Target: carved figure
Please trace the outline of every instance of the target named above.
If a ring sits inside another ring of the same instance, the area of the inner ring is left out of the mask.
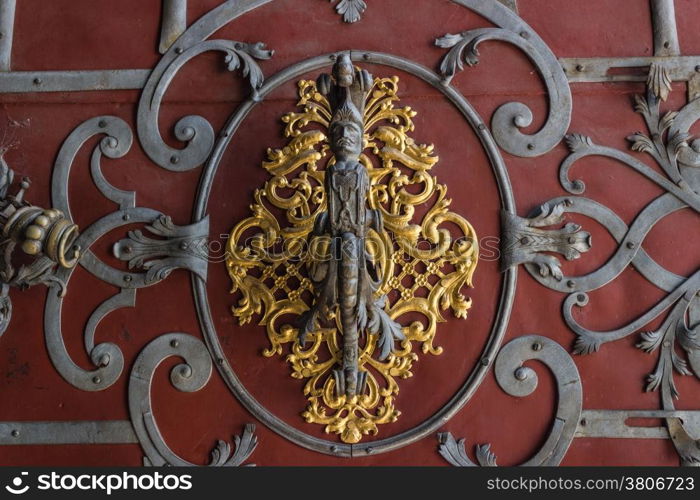
[[[366,208],[370,181],[366,169],[358,160],[363,149],[364,135],[363,111],[366,95],[372,84],[372,77],[367,71],[355,69],[347,52],[338,57],[331,75],[323,74],[318,78],[317,87],[328,99],[333,113],[329,126],[330,147],[335,156],[335,163],[326,169],[325,184],[327,210],[319,215],[315,221],[313,235],[330,237],[327,258],[316,265],[311,274],[316,294],[315,305],[301,318],[300,341],[303,345],[309,333],[318,330],[320,320],[332,320],[337,307],[339,311],[343,343],[342,367],[334,371],[336,394],[351,397],[363,394],[367,373],[359,368],[360,337],[362,333],[378,335],[377,341],[381,348],[380,359],[386,359],[393,349],[395,340],[404,340],[401,326],[392,320],[384,310],[386,296],[375,297],[379,284],[378,274],[371,257],[366,250],[365,241],[368,230],[382,231],[382,220],[380,212]]]

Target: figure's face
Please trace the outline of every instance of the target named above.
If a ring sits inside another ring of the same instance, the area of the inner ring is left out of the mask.
[[[362,131],[358,125],[349,121],[339,121],[332,124],[330,131],[330,137],[332,149],[334,153],[339,160],[348,160],[352,159],[356,160],[362,152]]]

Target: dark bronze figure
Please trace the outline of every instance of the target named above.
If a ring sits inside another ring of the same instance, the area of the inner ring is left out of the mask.
[[[323,74],[317,81],[318,90],[328,98],[333,115],[329,125],[330,147],[335,156],[335,163],[326,169],[325,188],[328,210],[318,216],[315,222],[313,236],[330,236],[330,250],[327,259],[312,266],[311,275],[316,291],[316,299],[312,308],[302,318],[300,342],[305,344],[308,334],[318,329],[319,319],[330,320],[337,308],[340,314],[340,324],[343,337],[342,352],[342,367],[334,371],[336,394],[351,397],[364,393],[367,373],[359,367],[360,338],[362,333],[376,335],[380,350],[380,359],[386,359],[394,348],[394,341],[404,339],[401,326],[392,320],[384,310],[386,296],[376,297],[379,281],[377,270],[365,247],[365,242],[369,228],[379,232],[383,229],[380,211],[366,208],[370,184],[367,171],[359,160],[363,149],[364,133],[363,113],[366,96],[372,85],[372,77],[367,71],[354,69],[348,53],[343,53],[338,58],[331,75]]]

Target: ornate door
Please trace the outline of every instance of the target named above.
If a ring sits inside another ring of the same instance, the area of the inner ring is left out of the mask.
[[[700,143],[692,137],[700,106],[700,38],[692,25],[700,7],[686,0],[573,1],[507,0],[261,0],[199,1],[0,0],[1,192],[2,260],[0,462],[4,465],[511,465],[689,465],[699,461],[700,417],[693,400],[700,390],[698,281],[695,245],[700,204]]]

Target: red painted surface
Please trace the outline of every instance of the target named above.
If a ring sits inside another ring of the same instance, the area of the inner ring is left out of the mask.
[[[45,289],[39,287],[20,293],[13,290],[14,318],[0,342],[0,421],[125,419],[127,373],[140,349],[162,333],[180,331],[200,336],[188,274],[177,270],[165,282],[137,292],[137,307],[111,313],[98,328],[97,341],[118,343],[126,359],[125,373],[115,385],[99,393],[82,392],[65,383],[52,367],[44,346],[42,318]],[[444,51],[432,45],[433,38],[490,24],[475,14],[446,0],[372,0],[360,24],[344,25],[329,3],[316,0],[276,0],[222,28],[216,37],[252,42],[265,41],[277,54],[261,66],[267,75],[308,57],[353,47],[399,54],[434,68]],[[13,61],[14,70],[150,68],[158,61],[159,2],[66,0],[24,0],[18,4]],[[434,144],[440,161],[432,172],[447,186],[453,210],[472,222],[480,238],[499,235],[499,200],[493,174],[474,132],[439,92],[415,78],[387,67],[366,66],[376,76],[400,75],[401,103],[417,110],[415,140]],[[2,126],[16,146],[5,157],[17,173],[33,177],[29,200],[48,206],[51,167],[63,140],[82,121],[101,114],[118,115],[134,127],[138,91],[1,95]],[[441,357],[421,355],[411,379],[403,381],[396,404],[402,415],[395,424],[380,426],[380,439],[407,430],[429,417],[453,395],[477,362],[494,318],[501,281],[497,262],[482,259],[475,277],[474,304],[466,321],[452,318],[439,326],[436,344],[445,348]],[[645,56],[653,52],[648,1],[562,1],[522,0],[520,13],[560,57]],[[545,368],[534,363],[541,384],[533,395],[519,400],[501,392],[490,373],[468,405],[443,428],[473,444],[490,442],[502,465],[517,464],[535,453],[550,429],[556,402],[554,382]],[[262,326],[239,326],[229,311],[234,302],[224,264],[211,264],[207,288],[213,315],[226,355],[249,391],[278,417],[309,434],[329,439],[320,426],[305,424],[299,413],[306,407],[300,382],[291,378],[283,357],[265,358],[260,352],[268,343]],[[296,107],[295,83],[290,81],[253,110],[223,158],[210,199],[212,238],[225,233],[248,212],[253,190],[269,177],[261,166],[267,148],[284,146],[279,117]],[[217,373],[201,392],[181,394],[168,383],[167,370],[178,361],[171,359],[158,370],[153,395],[156,417],[171,448],[190,461],[204,463],[216,439],[228,439],[254,418],[237,402]],[[490,42],[479,47],[482,63],[457,75],[454,82],[486,121],[500,104],[516,99],[530,106],[536,116],[531,131],[543,123],[548,104],[543,85],[529,61],[512,46]],[[584,383],[584,408],[658,409],[659,395],[643,392],[644,380],[657,359],[634,348],[636,336],[604,346],[596,355],[575,358]],[[166,96],[160,119],[162,133],[176,146],[170,127],[183,115],[200,113],[218,130],[247,92],[239,75],[226,72],[220,55],[201,55],[180,73]],[[104,161],[105,176],[117,187],[137,191],[137,203],[169,213],[177,224],[188,224],[200,171],[174,174],[153,165],[136,143],[124,159]],[[626,135],[644,127],[641,117],[632,111],[631,96],[644,90],[642,84],[573,84],[574,103],[571,130],[588,134],[597,142],[627,151]],[[256,431],[261,443],[250,460],[262,465],[444,465],[433,436],[396,452],[350,461],[328,457],[294,446],[259,423]],[[588,184],[587,196],[605,203],[629,223],[644,205],[660,192],[657,187],[610,159],[583,160],[574,172]],[[655,304],[664,295],[631,269],[608,286],[591,294],[591,303],[577,318],[585,325],[605,330],[625,324]],[[516,300],[506,340],[530,333],[542,334],[570,348],[574,339],[560,315],[564,295],[546,290],[521,269]],[[563,465],[675,465],[678,459],[669,440],[575,439]],[[0,447],[1,465],[139,465],[142,454],[137,445],[111,446]],[[542,157],[527,160],[504,154],[521,216],[546,199],[564,195],[556,174],[567,150],[561,145]],[[83,346],[83,329],[92,309],[116,291],[78,268],[64,303],[63,337],[75,362],[88,369],[90,365]],[[682,228],[697,227],[697,215],[686,210],[662,221],[645,242],[645,249],[662,264],[683,275],[695,271],[695,256],[684,250],[697,244],[697,235]],[[72,212],[82,227],[115,209],[94,187],[89,175],[89,155],[97,140],[92,139],[74,161],[70,191]],[[573,217],[593,234],[593,249],[584,258],[564,265],[565,274],[580,274],[595,269],[615,251],[614,240],[593,221]],[[686,21],[699,10],[691,1],[679,1],[681,45],[697,52],[700,36]],[[103,237],[94,250],[114,266],[124,265],[108,256],[111,244],[126,234],[127,227]],[[681,406],[692,404],[700,390],[696,379],[680,380]],[[220,2],[207,0],[190,6],[190,23]],[[684,86],[678,84],[665,107],[676,110],[684,104]]]

